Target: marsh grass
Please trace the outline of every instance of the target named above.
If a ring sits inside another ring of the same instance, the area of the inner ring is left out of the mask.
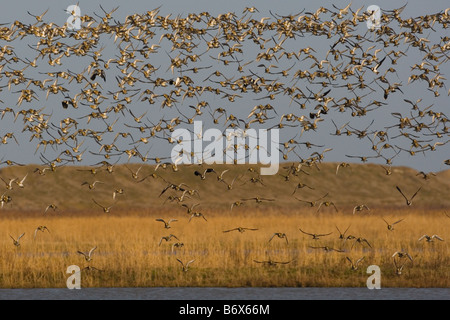
[[[82,270],[82,287],[146,287],[201,286],[238,287],[290,287],[313,286],[326,287],[345,286],[358,287],[365,286],[368,275],[365,270],[372,264],[380,266],[382,272],[381,281],[383,287],[450,287],[450,259],[448,254],[449,220],[441,211],[429,211],[408,208],[403,210],[372,210],[370,214],[354,215],[324,212],[318,214],[311,209],[280,212],[274,209],[242,211],[238,214],[227,211],[208,211],[208,221],[193,218],[189,223],[189,216],[179,211],[134,212],[130,211],[109,215],[96,212],[68,216],[56,215],[37,216],[16,214],[3,218],[0,227],[0,288],[66,287],[67,271],[68,266],[77,265],[82,269],[89,265],[98,269]],[[396,275],[392,257],[393,253],[400,250],[407,251],[413,256],[414,262],[406,262],[402,275]],[[366,238],[373,248],[357,243],[353,240],[341,241],[336,226],[343,232],[348,227],[347,235]],[[417,240],[424,234],[437,234],[445,240],[430,243]],[[97,245],[92,262],[88,263],[77,251],[88,251]],[[311,233],[333,233],[316,241],[300,232],[298,228]],[[155,218],[177,218],[170,229],[166,229]],[[366,256],[357,270],[351,270],[347,256],[354,260]],[[254,231],[224,233],[223,231],[240,226],[259,229]],[[382,217],[388,221],[405,220],[395,226],[395,231],[388,231]],[[16,237],[25,231],[20,247],[15,247],[8,234]],[[177,258],[185,262],[194,259],[187,272],[183,272]],[[291,263],[270,266],[255,261],[269,260]],[[269,241],[274,232],[286,233],[289,243],[276,237]],[[38,225],[46,225],[51,232],[38,232],[34,240],[34,231]],[[179,238],[159,244],[160,238],[172,233]],[[339,252],[310,248],[326,246],[346,251]],[[185,246],[172,250],[172,245],[179,240]]]

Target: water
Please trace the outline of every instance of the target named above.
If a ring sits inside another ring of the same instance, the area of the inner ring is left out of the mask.
[[[184,288],[167,288],[158,287],[154,288],[83,288],[79,290],[59,289],[0,289],[0,300],[373,300],[450,300],[450,288],[383,288],[370,290],[366,288]]]

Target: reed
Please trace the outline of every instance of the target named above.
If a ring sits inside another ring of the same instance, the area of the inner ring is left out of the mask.
[[[345,286],[358,287],[365,286],[368,275],[366,271],[369,265],[378,265],[382,270],[381,281],[383,287],[450,287],[449,275],[450,267],[447,241],[449,219],[439,211],[414,210],[376,211],[359,215],[324,213],[317,214],[314,210],[282,213],[275,209],[263,210],[249,210],[238,213],[216,211],[208,212],[206,220],[194,218],[189,223],[189,216],[181,211],[139,212],[123,212],[112,215],[97,213],[66,216],[50,215],[42,216],[8,217],[3,219],[0,228],[0,288],[66,287],[67,266],[77,265],[82,269],[89,265],[97,269],[82,270],[82,287],[222,286],[227,287],[271,286],[280,287],[314,286],[325,287]],[[393,253],[401,250],[406,251],[413,256],[414,262],[406,262],[402,275],[396,275],[392,257]],[[349,240],[340,240],[336,227],[343,231],[349,227],[346,235],[366,238],[372,247]],[[426,242],[417,240],[424,234],[439,234],[445,241]],[[155,218],[176,218],[170,229],[165,229]],[[89,264],[77,251],[88,251],[96,245],[92,260]],[[357,270],[351,270],[346,256],[355,261],[363,256],[365,257]],[[389,231],[382,217],[389,221],[404,219],[393,231]],[[300,232],[298,228],[311,233],[333,233],[317,240]],[[15,247],[9,235],[15,237],[25,231],[20,247]],[[222,232],[239,226],[259,229],[241,233],[237,231]],[[183,271],[177,258],[185,262],[194,259],[187,272]],[[269,241],[274,232],[284,232],[290,243],[276,237]],[[270,260],[290,263],[271,266],[255,262]],[[172,239],[159,245],[160,237],[175,234],[179,239]],[[45,225],[51,233],[38,231],[34,240],[34,231],[38,225]],[[325,246],[345,251],[341,252],[311,248]],[[184,247],[171,249],[174,242],[182,242]]]

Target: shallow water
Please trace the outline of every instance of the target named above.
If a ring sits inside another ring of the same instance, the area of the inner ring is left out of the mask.
[[[78,290],[60,289],[0,289],[0,300],[7,300],[369,300],[373,299],[378,300],[450,300],[450,288],[383,288],[370,290],[366,288],[184,288],[167,288],[157,287],[155,288],[82,288]]]

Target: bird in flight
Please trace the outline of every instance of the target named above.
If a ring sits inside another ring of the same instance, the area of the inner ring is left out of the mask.
[[[333,203],[335,202],[326,201],[322,201],[319,205],[317,211],[318,213],[320,209],[323,206],[330,207],[328,206],[333,206],[336,212],[338,212],[338,210],[335,204]]]
[[[94,189],[96,184],[98,183],[102,184],[105,182],[99,181],[95,181],[92,183],[90,183],[86,181],[81,184],[82,186],[84,185],[88,185],[89,189],[92,190]]]
[[[311,201],[309,201],[297,198],[298,197],[294,197],[295,199],[299,201],[304,202],[310,205],[310,207],[312,207],[316,206],[318,201],[326,197],[327,195],[328,197],[328,193],[325,194],[325,195],[315,200]]]
[[[15,181],[15,182],[20,188],[24,188],[24,182],[26,179],[28,175],[28,173],[22,178],[23,179],[19,181]]]
[[[288,239],[286,234],[284,233],[277,232],[273,234],[271,238],[270,238],[268,242],[269,242],[276,236],[281,239],[283,239],[283,237],[288,245]]]
[[[164,227],[167,229],[171,228],[170,223],[178,221],[177,219],[170,219],[170,220],[166,222],[166,221],[160,218],[156,219],[156,221],[162,222],[164,223]]]
[[[325,246],[319,246],[317,247],[313,246],[309,246],[310,248],[315,249],[322,249],[327,252],[331,252],[333,251],[340,252],[344,252],[344,250],[336,249],[331,247]]]
[[[206,222],[207,220],[203,214],[204,213],[199,212],[195,212],[193,213],[192,213],[191,217],[190,217],[188,222],[190,222],[192,218],[203,218]]]
[[[184,243],[182,242],[177,242],[173,244],[171,250],[171,252],[174,252],[175,248],[180,248],[184,247]]]
[[[241,227],[237,227],[232,229],[222,231],[225,233],[233,231],[239,231],[241,233],[245,232],[246,230],[255,231],[259,229],[253,228]]]
[[[44,214],[47,213],[48,210],[51,209],[54,211],[58,210],[57,209],[57,206],[54,204],[49,204],[46,208],[44,212]]]
[[[383,218],[382,218],[385,223],[386,223],[387,227],[388,230],[393,231],[394,229],[394,225],[398,223],[399,223],[405,219],[401,219],[391,224],[388,222]]]
[[[418,193],[421,189],[421,187],[419,187],[417,191],[411,196],[411,198],[406,197],[404,193],[402,191],[397,185],[396,188],[404,198],[406,200],[406,204],[409,206],[413,205],[412,204],[412,201],[414,198]]]
[[[337,226],[335,226],[339,233],[339,238],[340,240],[344,240],[346,239],[345,236],[346,233],[350,227],[350,225],[349,225],[346,230],[342,233]]]
[[[178,240],[179,240],[175,235],[171,234],[169,236],[165,236],[161,237],[160,241],[159,242],[159,246],[161,246],[162,241],[165,240],[166,242],[170,241],[172,237]]]
[[[23,233],[16,239],[10,235],[10,237],[13,241],[13,243],[16,247],[20,247],[20,239],[26,234],[24,233]]]
[[[50,233],[49,229],[45,226],[41,226],[43,225],[39,226],[35,229],[34,235],[34,239],[35,239],[38,231],[45,232],[45,230]]]
[[[364,243],[366,243],[371,249],[372,247],[370,243],[369,243],[367,239],[361,237],[357,237],[355,240],[355,242],[353,243],[351,248],[353,248],[356,243],[360,243],[362,245]]]
[[[396,273],[399,277],[402,273],[402,271],[404,267],[405,263],[401,264],[398,264],[398,261],[394,259],[393,261],[395,268]]]
[[[102,208],[104,213],[110,213],[111,208],[115,205],[114,204],[108,207],[104,206],[100,204],[94,199],[92,197],[93,202],[98,206]]]
[[[364,204],[361,205],[358,205],[353,208],[353,215],[357,212],[361,211],[365,209],[369,211],[371,210]]]
[[[90,251],[86,253],[79,250],[77,252],[78,254],[83,255],[85,259],[87,262],[91,262],[92,260],[92,256],[93,252],[97,249],[97,246],[96,246],[91,249],[90,250]]]
[[[201,180],[205,180],[206,178],[206,174],[208,173],[215,172],[215,170],[211,168],[208,168],[202,173],[196,170],[195,172],[194,170],[194,175],[199,176],[200,176]]]
[[[351,164],[344,162],[342,162],[338,164],[336,170],[336,175],[337,175],[339,170],[341,167],[344,168],[351,166],[349,165]]]
[[[392,257],[395,261],[396,256],[397,257],[400,259],[407,258],[412,262],[413,262],[413,259],[411,255],[407,252],[401,251],[396,251],[392,256]]]
[[[332,234],[332,232],[324,234],[320,234],[310,233],[303,231],[300,227],[299,229],[300,231],[305,234],[308,235],[312,236],[312,239],[314,240],[318,240],[321,238],[319,237],[327,236],[331,234]]]
[[[364,256],[360,258],[354,262],[347,256],[346,258],[351,264],[351,270],[357,270],[360,263],[365,257],[366,256]]]
[[[431,236],[424,234],[423,236],[418,239],[418,241],[420,241],[424,239],[426,239],[427,242],[433,242],[435,238],[436,239],[437,239],[441,241],[444,241],[444,239],[443,239],[437,235],[436,234]]]
[[[275,261],[271,259],[268,260],[261,260],[263,261],[256,260],[252,260],[256,263],[260,263],[265,264],[270,266],[274,266],[278,264],[288,264],[295,260],[285,261]]]
[[[182,266],[182,270],[185,272],[189,271],[188,270],[188,266],[196,260],[194,259],[189,261],[185,264],[184,262],[177,258],[177,260]]]

